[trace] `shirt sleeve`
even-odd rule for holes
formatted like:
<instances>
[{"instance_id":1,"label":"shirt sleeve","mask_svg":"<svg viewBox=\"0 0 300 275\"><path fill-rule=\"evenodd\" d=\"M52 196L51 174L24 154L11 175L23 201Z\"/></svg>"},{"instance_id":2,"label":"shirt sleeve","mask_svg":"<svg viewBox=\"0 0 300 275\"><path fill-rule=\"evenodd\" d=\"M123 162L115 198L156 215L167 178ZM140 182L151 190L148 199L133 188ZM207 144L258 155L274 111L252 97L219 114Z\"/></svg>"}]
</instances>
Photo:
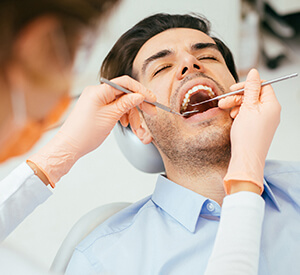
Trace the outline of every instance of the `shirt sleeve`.
<instances>
[{"instance_id":1,"label":"shirt sleeve","mask_svg":"<svg viewBox=\"0 0 300 275\"><path fill-rule=\"evenodd\" d=\"M52 193L38 177L34 173L30 167L24 162L10 173L9 175L0 182L0 241L2 241L25 219L37 206L45 201Z\"/></svg>"},{"instance_id":2,"label":"shirt sleeve","mask_svg":"<svg viewBox=\"0 0 300 275\"><path fill-rule=\"evenodd\" d=\"M258 271L260 244L265 202L261 196L251 192L239 192L228 196L224 198L219 228L212 253L209 260L205 275L218 274L237 274L256 275Z\"/></svg>"}]
</instances>

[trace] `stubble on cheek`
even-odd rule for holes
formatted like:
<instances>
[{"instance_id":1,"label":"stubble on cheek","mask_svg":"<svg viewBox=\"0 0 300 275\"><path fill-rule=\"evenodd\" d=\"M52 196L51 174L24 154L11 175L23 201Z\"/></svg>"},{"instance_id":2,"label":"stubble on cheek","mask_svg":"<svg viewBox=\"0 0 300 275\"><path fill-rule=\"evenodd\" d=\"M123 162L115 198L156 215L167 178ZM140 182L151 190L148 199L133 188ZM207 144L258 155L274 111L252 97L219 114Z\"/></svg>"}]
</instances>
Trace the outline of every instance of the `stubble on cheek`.
<instances>
[{"instance_id":1,"label":"stubble on cheek","mask_svg":"<svg viewBox=\"0 0 300 275\"><path fill-rule=\"evenodd\" d=\"M151 117L144 117L152 136L155 144L158 148L169 160L173 165L186 172L193 173L195 169L202 169L207 166L213 167L218 166L227 167L230 157L231 152L230 139L231 120L225 120L223 124L219 124L215 125L213 122L207 121L203 122L198 131L191 134L181 132L176 125L169 119L167 115L163 115L159 120Z\"/></svg>"}]
</instances>

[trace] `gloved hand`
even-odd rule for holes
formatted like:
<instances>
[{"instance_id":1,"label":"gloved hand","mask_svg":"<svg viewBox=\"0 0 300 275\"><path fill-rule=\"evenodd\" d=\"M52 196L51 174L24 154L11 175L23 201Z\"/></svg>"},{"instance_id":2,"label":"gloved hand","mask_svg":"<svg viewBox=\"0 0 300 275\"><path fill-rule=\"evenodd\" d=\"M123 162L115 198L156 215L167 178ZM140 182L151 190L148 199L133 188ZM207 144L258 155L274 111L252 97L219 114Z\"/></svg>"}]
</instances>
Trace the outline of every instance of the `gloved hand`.
<instances>
[{"instance_id":1,"label":"gloved hand","mask_svg":"<svg viewBox=\"0 0 300 275\"><path fill-rule=\"evenodd\" d=\"M66 174L79 158L100 146L105 139L110 133L119 119L124 127L130 123L131 127L136 129L140 124L140 116L138 110L134 107L139 105L139 108L150 115L156 114L156 107L142 101L146 100L153 103L157 98L141 84L127 76L122 76L111 81L136 93L126 94L105 84L87 87L83 92L70 115L53 139L37 153L29 158L29 162L34 163L46 176L53 186L62 176Z\"/></svg>"},{"instance_id":2,"label":"gloved hand","mask_svg":"<svg viewBox=\"0 0 300 275\"><path fill-rule=\"evenodd\" d=\"M253 183L260 187L262 194L263 188L263 172L266 158L272 139L280 121L280 114L281 108L279 103L271 86L269 85L261 87L261 81L257 70L252 69L247 76L246 82L233 85L230 90L235 90L245 87L244 95L236 95L227 97L219 101L219 107L223 109L232 108L230 115L234 118L231 130L231 158L227 172L224 181L226 194L230 193L231 186L234 181L244 181Z\"/></svg>"}]
</instances>

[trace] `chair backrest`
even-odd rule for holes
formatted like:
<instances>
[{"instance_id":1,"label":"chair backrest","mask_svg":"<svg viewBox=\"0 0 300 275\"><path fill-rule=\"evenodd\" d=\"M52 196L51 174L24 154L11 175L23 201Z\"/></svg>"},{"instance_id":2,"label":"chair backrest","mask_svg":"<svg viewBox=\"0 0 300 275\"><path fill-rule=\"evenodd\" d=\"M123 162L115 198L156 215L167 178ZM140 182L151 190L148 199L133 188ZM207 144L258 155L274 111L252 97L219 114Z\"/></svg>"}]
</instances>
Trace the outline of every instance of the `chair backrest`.
<instances>
[{"instance_id":1,"label":"chair backrest","mask_svg":"<svg viewBox=\"0 0 300 275\"><path fill-rule=\"evenodd\" d=\"M57 253L53 262L51 266L50 271L59 273L64 274L73 253L77 245L90 233L100 224L110 217L124 208L130 205L132 203L119 202L121 203L112 203L104 205L92 210L79 219L79 220L72 228L63 242Z\"/></svg>"}]
</instances>

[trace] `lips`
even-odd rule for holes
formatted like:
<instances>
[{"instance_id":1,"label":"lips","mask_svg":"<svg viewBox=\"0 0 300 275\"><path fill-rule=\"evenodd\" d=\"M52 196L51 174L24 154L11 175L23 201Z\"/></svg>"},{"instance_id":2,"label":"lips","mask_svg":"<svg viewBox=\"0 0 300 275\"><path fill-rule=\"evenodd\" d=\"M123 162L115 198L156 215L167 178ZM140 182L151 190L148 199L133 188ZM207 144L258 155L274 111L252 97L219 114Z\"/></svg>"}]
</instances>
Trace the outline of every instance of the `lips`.
<instances>
[{"instance_id":1,"label":"lips","mask_svg":"<svg viewBox=\"0 0 300 275\"><path fill-rule=\"evenodd\" d=\"M215 97L216 95L212 88L206 85L203 85L199 84L201 85L196 85L187 91L181 104L180 114L187 113L187 112L190 114L185 115L186 118L190 117L195 114L198 113L202 113L212 108L217 107L218 103L217 101L213 101L198 105L192 106L195 104Z\"/></svg>"}]
</instances>

